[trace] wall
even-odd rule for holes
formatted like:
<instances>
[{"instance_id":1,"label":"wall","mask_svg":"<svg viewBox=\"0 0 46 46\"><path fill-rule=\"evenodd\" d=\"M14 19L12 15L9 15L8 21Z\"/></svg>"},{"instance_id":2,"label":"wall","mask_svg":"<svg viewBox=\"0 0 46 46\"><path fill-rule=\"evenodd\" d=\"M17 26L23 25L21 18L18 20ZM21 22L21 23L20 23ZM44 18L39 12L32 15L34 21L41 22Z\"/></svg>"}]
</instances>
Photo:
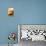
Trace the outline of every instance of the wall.
<instances>
[{"instance_id":1,"label":"wall","mask_svg":"<svg viewBox=\"0 0 46 46\"><path fill-rule=\"evenodd\" d=\"M8 43L8 41L7 37L10 31L11 32L16 32L16 35L18 31L17 30L17 24L46 24L46 0L0 0L0 44L4 43L2 44ZM7 9L10 7L12 7L16 9L16 12L14 16L13 17L9 17L7 14ZM17 40L16 38L16 42L17 44Z\"/></svg>"}]
</instances>

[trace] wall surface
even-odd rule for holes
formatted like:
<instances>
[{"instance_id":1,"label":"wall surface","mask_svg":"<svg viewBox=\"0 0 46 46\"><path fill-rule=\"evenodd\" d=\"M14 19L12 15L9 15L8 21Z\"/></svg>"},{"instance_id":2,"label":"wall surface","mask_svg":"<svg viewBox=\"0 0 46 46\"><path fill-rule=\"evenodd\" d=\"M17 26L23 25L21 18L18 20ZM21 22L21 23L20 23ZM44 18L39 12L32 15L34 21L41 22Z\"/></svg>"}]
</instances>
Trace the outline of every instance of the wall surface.
<instances>
[{"instance_id":1,"label":"wall surface","mask_svg":"<svg viewBox=\"0 0 46 46\"><path fill-rule=\"evenodd\" d=\"M17 30L17 24L46 24L46 0L0 0L0 44L4 44L8 43L8 39L7 39L9 32L16 32L16 35L18 31ZM14 8L16 13L15 14L13 17L8 16L7 11L7 10L9 7L13 7ZM16 38L16 42L17 44L17 40Z\"/></svg>"}]
</instances>

